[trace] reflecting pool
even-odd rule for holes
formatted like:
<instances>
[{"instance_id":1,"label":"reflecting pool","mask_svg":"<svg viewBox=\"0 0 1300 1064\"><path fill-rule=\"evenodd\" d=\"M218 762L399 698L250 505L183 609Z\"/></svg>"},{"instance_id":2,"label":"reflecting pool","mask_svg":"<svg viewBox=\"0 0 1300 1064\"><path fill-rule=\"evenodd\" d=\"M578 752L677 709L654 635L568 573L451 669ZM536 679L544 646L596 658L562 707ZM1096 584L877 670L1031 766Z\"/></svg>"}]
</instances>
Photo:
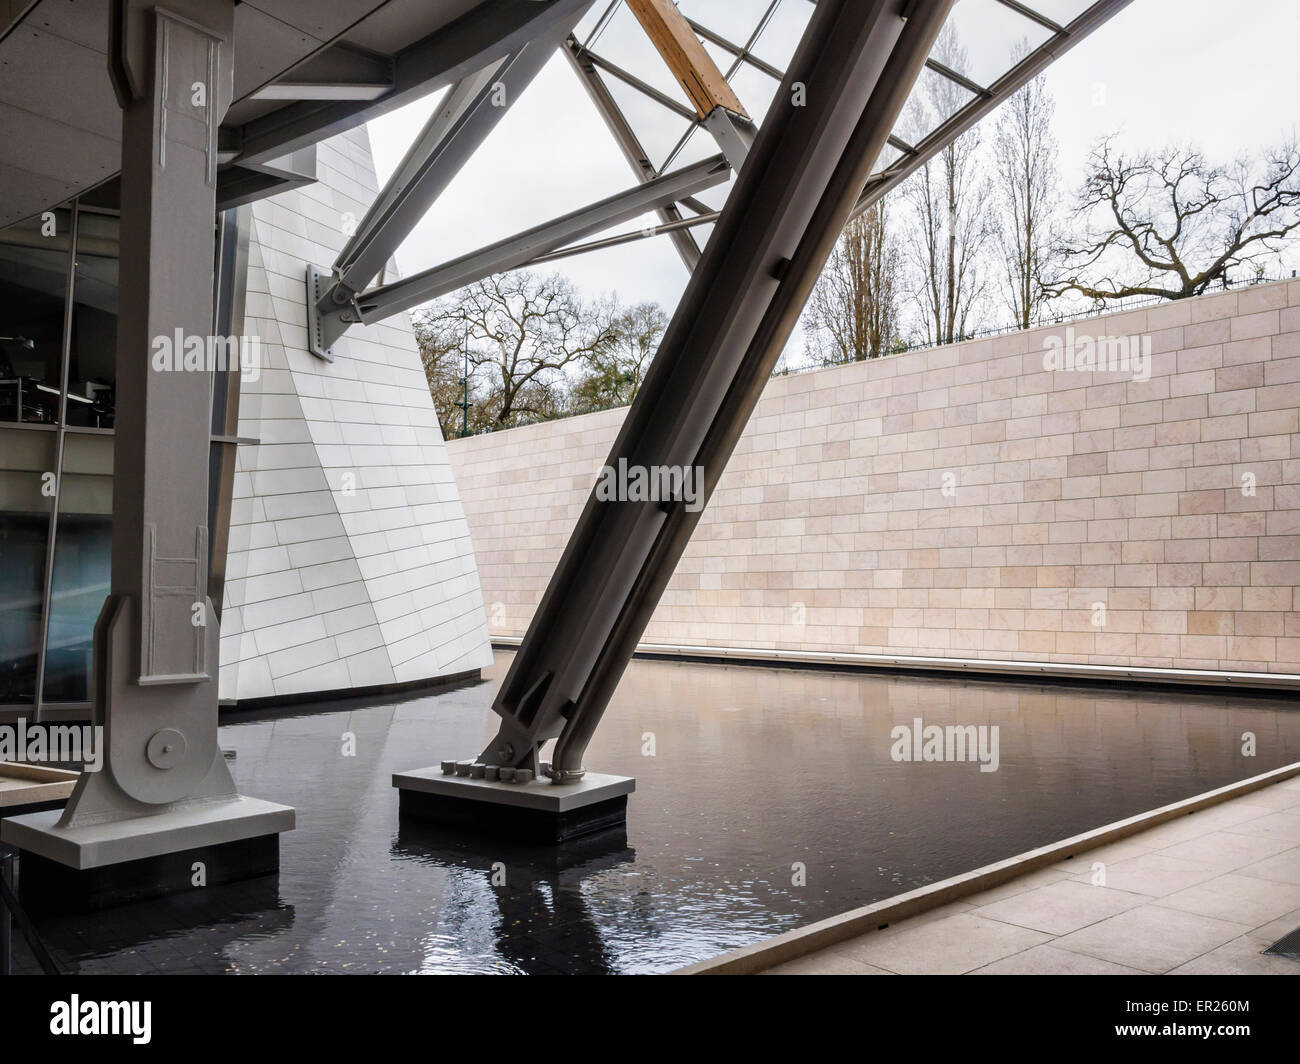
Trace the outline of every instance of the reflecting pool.
<instances>
[{"instance_id":1,"label":"reflecting pool","mask_svg":"<svg viewBox=\"0 0 1300 1064\"><path fill-rule=\"evenodd\" d=\"M466 840L417 824L399 824L391 773L477 753L495 731L489 705L511 655L499 652L488 682L413 701L223 725L220 739L242 792L296 806L299 828L283 837L280 876L107 911L93 918L41 917L39 929L58 959L75 972L645 972L664 971L1300 759L1300 705L1293 701L1243 697L640 661L632 663L586 757L590 768L638 777L625 831L581 841L558 851ZM979 761L898 761L899 736L919 726L997 728L998 769L982 772ZM33 967L24 947L16 946L16 967Z\"/></svg>"}]
</instances>

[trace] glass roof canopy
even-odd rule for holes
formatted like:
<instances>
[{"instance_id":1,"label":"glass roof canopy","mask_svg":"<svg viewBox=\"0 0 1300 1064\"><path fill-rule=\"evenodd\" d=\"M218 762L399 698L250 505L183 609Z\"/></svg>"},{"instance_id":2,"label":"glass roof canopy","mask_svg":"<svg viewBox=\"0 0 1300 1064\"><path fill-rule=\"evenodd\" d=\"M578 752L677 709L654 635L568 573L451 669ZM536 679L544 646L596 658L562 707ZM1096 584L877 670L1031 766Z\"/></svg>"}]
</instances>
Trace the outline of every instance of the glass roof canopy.
<instances>
[{"instance_id":1,"label":"glass roof canopy","mask_svg":"<svg viewBox=\"0 0 1300 1064\"><path fill-rule=\"evenodd\" d=\"M958 0L892 135L864 189L858 212L868 207L1067 50L1132 0ZM575 30L573 43L590 63L643 150L654 174L706 158L718 149L624 0L609 0L592 8ZM763 121L815 6L815 0L676 0L678 6L757 126ZM696 229L706 238L734 180L684 202L696 215L686 215L679 227ZM550 257L561 257L602 243L574 247Z\"/></svg>"}]
</instances>

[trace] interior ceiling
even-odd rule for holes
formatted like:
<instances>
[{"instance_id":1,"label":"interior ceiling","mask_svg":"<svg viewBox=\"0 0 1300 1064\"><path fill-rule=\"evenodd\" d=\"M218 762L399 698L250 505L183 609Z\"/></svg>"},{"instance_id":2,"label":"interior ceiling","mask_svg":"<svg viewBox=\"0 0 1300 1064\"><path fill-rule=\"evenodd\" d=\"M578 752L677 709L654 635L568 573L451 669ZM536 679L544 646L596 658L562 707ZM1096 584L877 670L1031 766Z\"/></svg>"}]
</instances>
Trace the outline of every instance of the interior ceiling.
<instances>
[{"instance_id":1,"label":"interior ceiling","mask_svg":"<svg viewBox=\"0 0 1300 1064\"><path fill-rule=\"evenodd\" d=\"M599 68L593 75L612 99L651 174L698 160L715 149L635 17L619 0L246 0L235 7L235 99L222 124L219 206L248 201L314 179L313 144L471 74L531 40L574 29L567 46ZM107 49L110 0L38 0L0 38L0 226L9 225L94 188L90 198L113 204L119 160L120 113L108 75ZM864 192L860 208L893 187L962 130L980 119L1017 88L1132 0L960 0L949 19L953 48L937 48ZM762 119L816 0L675 0L756 120ZM703 198L685 204L706 223L722 204Z\"/></svg>"},{"instance_id":2,"label":"interior ceiling","mask_svg":"<svg viewBox=\"0 0 1300 1064\"><path fill-rule=\"evenodd\" d=\"M119 171L120 112L108 74L107 55L110 0L39 0L0 36L0 184L0 227L28 217L111 179ZM479 19L478 43L499 27L504 31L552 5L526 0L246 0L235 8L235 101L223 124L223 142L239 143L246 123L275 121L279 112L298 115L304 110L298 101L253 99L259 89L282 77L296 65L341 44L385 63L397 60L402 52L469 16ZM338 105L322 110L319 125L324 136L339 129ZM392 100L380 99L365 105L366 117L412 97L395 89ZM301 123L310 128L314 115L309 109ZM437 73L427 66L421 73L431 76Z\"/></svg>"}]
</instances>

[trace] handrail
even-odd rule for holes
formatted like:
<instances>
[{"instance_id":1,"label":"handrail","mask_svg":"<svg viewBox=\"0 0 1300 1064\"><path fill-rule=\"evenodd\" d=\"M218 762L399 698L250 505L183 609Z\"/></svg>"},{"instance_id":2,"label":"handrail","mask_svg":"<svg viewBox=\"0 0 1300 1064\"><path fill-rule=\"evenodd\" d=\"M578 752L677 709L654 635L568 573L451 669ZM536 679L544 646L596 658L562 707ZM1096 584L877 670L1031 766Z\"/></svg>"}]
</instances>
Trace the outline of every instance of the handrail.
<instances>
[{"instance_id":1,"label":"handrail","mask_svg":"<svg viewBox=\"0 0 1300 1064\"><path fill-rule=\"evenodd\" d=\"M0 975L12 975L12 934L10 918L16 921L43 973L47 975L62 975L62 971L43 943L15 894L12 887L14 851L0 849Z\"/></svg>"}]
</instances>

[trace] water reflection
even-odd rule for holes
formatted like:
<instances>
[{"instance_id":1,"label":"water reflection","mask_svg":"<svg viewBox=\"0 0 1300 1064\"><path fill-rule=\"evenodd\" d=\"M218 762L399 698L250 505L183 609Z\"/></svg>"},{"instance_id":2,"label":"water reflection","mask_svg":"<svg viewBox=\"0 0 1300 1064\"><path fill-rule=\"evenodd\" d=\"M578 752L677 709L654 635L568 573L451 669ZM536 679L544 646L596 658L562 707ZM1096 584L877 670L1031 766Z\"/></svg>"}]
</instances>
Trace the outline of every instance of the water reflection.
<instances>
[{"instance_id":1,"label":"water reflection","mask_svg":"<svg viewBox=\"0 0 1300 1064\"><path fill-rule=\"evenodd\" d=\"M494 732L489 703L510 658L501 653L490 682L419 700L223 726L221 744L238 752L232 768L242 791L297 807L299 829L284 836L277 905L291 916L268 923L266 914L229 914L220 935L172 934L183 898L132 907L131 922L163 924L160 934L193 970L361 972L501 971L662 971L1300 759L1300 717L1291 701L1223 695L1175 694L653 662L633 662L587 755L592 768L638 777L624 835L554 854L459 838L425 825L400 825L390 774L480 749ZM976 763L903 763L891 759L892 729L920 718L925 725L998 726L999 771L982 773ZM93 958L94 970L146 970L139 947L110 938L123 916L118 911L101 923L51 924L48 932L64 959ZM1254 736L1255 756L1242 756L1246 735ZM505 883L492 883L495 864L504 867Z\"/></svg>"},{"instance_id":2,"label":"water reflection","mask_svg":"<svg viewBox=\"0 0 1300 1064\"><path fill-rule=\"evenodd\" d=\"M392 851L394 858L412 860L451 870L450 889L443 905L456 916L444 931L432 931L427 935L423 971L456 970L464 947L463 927L487 928L501 962L492 969L531 974L558 973L604 974L617 970L617 959L604 943L583 888L586 881L600 873L634 861L635 853L627 844L626 830L618 828L555 846L527 846L497 842L470 841L434 826L403 818Z\"/></svg>"}]
</instances>

